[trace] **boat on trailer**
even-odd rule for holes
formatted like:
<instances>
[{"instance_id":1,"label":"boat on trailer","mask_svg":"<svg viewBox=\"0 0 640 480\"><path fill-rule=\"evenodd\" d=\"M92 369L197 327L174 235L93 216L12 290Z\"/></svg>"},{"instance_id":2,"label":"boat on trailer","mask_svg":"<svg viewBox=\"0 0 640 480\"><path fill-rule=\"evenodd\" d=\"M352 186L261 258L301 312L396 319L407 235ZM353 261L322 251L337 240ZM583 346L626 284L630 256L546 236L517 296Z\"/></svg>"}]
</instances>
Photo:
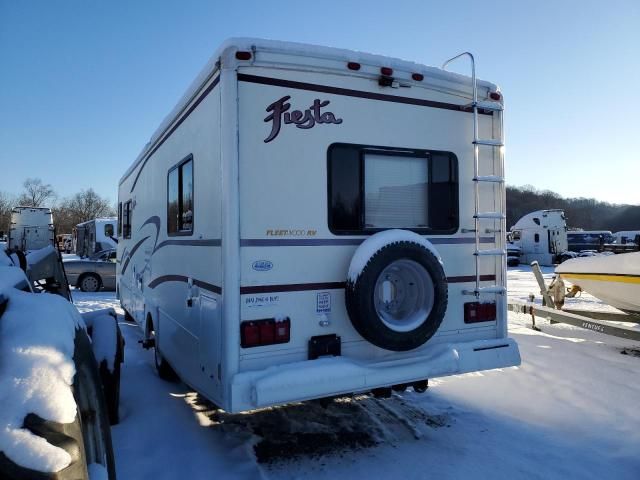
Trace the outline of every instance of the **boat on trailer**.
<instances>
[{"instance_id":1,"label":"boat on trailer","mask_svg":"<svg viewBox=\"0 0 640 480\"><path fill-rule=\"evenodd\" d=\"M563 279L579 287L604 302L625 312L640 315L640 252L634 252L615 255L602 255L572 259L560 264L555 270Z\"/></svg>"}]
</instances>

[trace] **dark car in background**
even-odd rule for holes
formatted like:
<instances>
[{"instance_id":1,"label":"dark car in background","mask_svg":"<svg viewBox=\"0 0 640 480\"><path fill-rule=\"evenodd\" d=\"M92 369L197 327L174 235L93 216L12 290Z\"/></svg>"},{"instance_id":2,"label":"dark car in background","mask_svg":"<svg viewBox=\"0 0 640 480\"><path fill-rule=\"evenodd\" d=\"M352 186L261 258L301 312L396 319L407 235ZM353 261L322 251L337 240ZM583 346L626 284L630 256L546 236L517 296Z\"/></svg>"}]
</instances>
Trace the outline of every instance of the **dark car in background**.
<instances>
[{"instance_id":1,"label":"dark car in background","mask_svg":"<svg viewBox=\"0 0 640 480\"><path fill-rule=\"evenodd\" d=\"M64 263L65 272L70 286L74 286L86 292L95 292L101 289L110 290L115 290L116 286L116 249L109 249L94 254L86 258L65 260Z\"/></svg>"}]
</instances>

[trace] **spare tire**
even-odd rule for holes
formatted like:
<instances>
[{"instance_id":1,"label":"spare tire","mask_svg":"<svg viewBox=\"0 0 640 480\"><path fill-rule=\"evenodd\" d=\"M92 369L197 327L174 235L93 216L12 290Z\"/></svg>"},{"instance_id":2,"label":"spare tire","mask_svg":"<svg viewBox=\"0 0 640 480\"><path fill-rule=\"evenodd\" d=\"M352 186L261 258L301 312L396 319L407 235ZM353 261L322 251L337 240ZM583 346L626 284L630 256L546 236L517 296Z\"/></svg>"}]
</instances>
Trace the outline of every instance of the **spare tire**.
<instances>
[{"instance_id":1,"label":"spare tire","mask_svg":"<svg viewBox=\"0 0 640 480\"><path fill-rule=\"evenodd\" d=\"M378 347L393 351L405 351L415 349L422 345L434 335L442 322L447 308L448 298L448 286L445 274L434 247L429 241L411 231L393 230L379 233L371 237L358 248L352 261L346 288L346 307L353 326L362 337Z\"/></svg>"}]
</instances>

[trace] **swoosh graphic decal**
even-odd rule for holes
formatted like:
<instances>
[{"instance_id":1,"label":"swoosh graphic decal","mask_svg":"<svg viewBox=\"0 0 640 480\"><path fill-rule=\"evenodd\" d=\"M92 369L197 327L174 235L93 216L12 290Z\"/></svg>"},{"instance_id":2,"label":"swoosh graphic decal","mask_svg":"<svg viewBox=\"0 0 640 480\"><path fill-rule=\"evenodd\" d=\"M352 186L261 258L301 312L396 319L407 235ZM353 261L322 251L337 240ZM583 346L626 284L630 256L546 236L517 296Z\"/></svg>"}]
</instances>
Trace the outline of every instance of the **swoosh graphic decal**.
<instances>
[{"instance_id":1,"label":"swoosh graphic decal","mask_svg":"<svg viewBox=\"0 0 640 480\"><path fill-rule=\"evenodd\" d=\"M202 246L221 246L221 239L189 239L185 240L175 239L171 239L160 242L154 249L153 253L162 248L166 246L175 245Z\"/></svg>"},{"instance_id":2,"label":"swoosh graphic decal","mask_svg":"<svg viewBox=\"0 0 640 480\"><path fill-rule=\"evenodd\" d=\"M145 226L149 224L153 224L156 228L156 234L153 249L154 252L158 240L160 229L161 221L159 217L157 216L152 216L147 219L138 230L139 232Z\"/></svg>"},{"instance_id":3,"label":"swoosh graphic decal","mask_svg":"<svg viewBox=\"0 0 640 480\"><path fill-rule=\"evenodd\" d=\"M122 269L121 274L124 274L132 257L145 240L146 240L151 237L149 236L145 236L147 237L144 237L133 246L129 254L125 259Z\"/></svg>"},{"instance_id":4,"label":"swoosh graphic decal","mask_svg":"<svg viewBox=\"0 0 640 480\"><path fill-rule=\"evenodd\" d=\"M148 284L148 287L154 289L159 285L163 283L170 282L180 282L187 283L189 277L181 275L165 275L157 277ZM222 288L216 285L211 284L197 279L193 279L193 284L196 286L214 293L218 294L222 294Z\"/></svg>"}]
</instances>

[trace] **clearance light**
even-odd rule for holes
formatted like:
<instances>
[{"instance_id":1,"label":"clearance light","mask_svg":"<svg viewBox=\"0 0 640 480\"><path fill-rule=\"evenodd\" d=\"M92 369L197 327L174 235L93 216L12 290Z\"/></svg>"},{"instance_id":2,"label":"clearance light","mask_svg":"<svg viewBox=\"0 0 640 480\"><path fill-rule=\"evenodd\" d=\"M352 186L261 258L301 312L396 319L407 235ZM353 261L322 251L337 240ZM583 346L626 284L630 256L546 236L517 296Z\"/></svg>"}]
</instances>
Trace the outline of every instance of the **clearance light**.
<instances>
[{"instance_id":1,"label":"clearance light","mask_svg":"<svg viewBox=\"0 0 640 480\"><path fill-rule=\"evenodd\" d=\"M489 95L490 99L497 101L501 100L502 97L500 93L498 92L490 92Z\"/></svg>"},{"instance_id":2,"label":"clearance light","mask_svg":"<svg viewBox=\"0 0 640 480\"><path fill-rule=\"evenodd\" d=\"M474 323L492 321L496 321L497 312L495 303L474 302L464 303L464 323Z\"/></svg>"},{"instance_id":3,"label":"clearance light","mask_svg":"<svg viewBox=\"0 0 640 480\"><path fill-rule=\"evenodd\" d=\"M388 76L392 76L393 74L393 69L392 69L388 67L381 67L380 71L382 75Z\"/></svg>"},{"instance_id":4,"label":"clearance light","mask_svg":"<svg viewBox=\"0 0 640 480\"><path fill-rule=\"evenodd\" d=\"M347 68L351 70L356 70L354 71L360 70L361 66L359 63L355 62L348 62L347 64Z\"/></svg>"},{"instance_id":5,"label":"clearance light","mask_svg":"<svg viewBox=\"0 0 640 480\"><path fill-rule=\"evenodd\" d=\"M288 317L277 321L275 318L247 321L242 322L240 326L241 332L241 347L246 348L285 343L290 342L290 320Z\"/></svg>"},{"instance_id":6,"label":"clearance light","mask_svg":"<svg viewBox=\"0 0 640 480\"><path fill-rule=\"evenodd\" d=\"M419 73L413 73L412 75L412 79L416 81L423 81L424 79L424 75Z\"/></svg>"},{"instance_id":7,"label":"clearance light","mask_svg":"<svg viewBox=\"0 0 640 480\"><path fill-rule=\"evenodd\" d=\"M235 54L236 59L241 60L249 60L253 57L252 56L251 52L245 51L237 51Z\"/></svg>"}]
</instances>

